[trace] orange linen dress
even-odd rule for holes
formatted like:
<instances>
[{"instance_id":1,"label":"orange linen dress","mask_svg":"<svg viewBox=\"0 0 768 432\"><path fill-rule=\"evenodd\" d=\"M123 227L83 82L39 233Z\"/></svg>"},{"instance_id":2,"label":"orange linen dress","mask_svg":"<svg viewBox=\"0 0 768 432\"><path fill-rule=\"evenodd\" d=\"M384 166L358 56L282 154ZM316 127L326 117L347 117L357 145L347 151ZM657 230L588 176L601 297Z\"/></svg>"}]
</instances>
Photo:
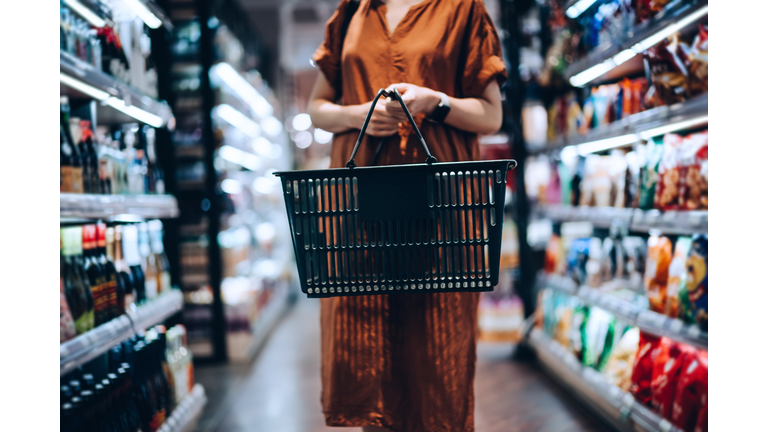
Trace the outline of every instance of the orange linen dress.
<instances>
[{"instance_id":1,"label":"orange linen dress","mask_svg":"<svg viewBox=\"0 0 768 432\"><path fill-rule=\"evenodd\" d=\"M410 293L403 294L342 297L321 299L322 405L328 426L382 426L397 431L474 431L474 380L476 357L478 293ZM315 63L340 96L343 105L361 104L372 100L378 90L400 82L429 88L457 98L479 97L493 78L501 84L506 78L499 38L482 0L425 0L411 8L390 37L386 17L386 5L379 0L362 0L349 26L342 53L341 27L348 0L343 0L327 24L325 41L314 54ZM479 158L479 142L476 134L428 121L421 115L415 119L431 151L440 162L475 160ZM399 134L386 139L378 164L385 165L424 162L427 156L407 122L401 125ZM331 168L344 167L354 146L359 130L334 135L331 153ZM366 136L355 159L358 166L370 165L380 138Z\"/></svg>"}]
</instances>

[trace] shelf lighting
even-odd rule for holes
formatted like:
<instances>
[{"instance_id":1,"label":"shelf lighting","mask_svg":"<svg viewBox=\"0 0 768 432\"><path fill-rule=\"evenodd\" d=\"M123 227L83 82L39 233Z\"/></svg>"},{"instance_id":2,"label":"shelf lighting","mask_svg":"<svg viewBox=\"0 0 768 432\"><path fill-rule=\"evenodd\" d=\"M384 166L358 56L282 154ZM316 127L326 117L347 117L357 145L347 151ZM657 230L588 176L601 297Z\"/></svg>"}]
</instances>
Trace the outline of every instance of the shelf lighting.
<instances>
[{"instance_id":1,"label":"shelf lighting","mask_svg":"<svg viewBox=\"0 0 768 432\"><path fill-rule=\"evenodd\" d=\"M214 114L231 125L235 127L253 139L261 135L261 127L255 122L228 104L222 104L214 108Z\"/></svg>"},{"instance_id":2,"label":"shelf lighting","mask_svg":"<svg viewBox=\"0 0 768 432\"><path fill-rule=\"evenodd\" d=\"M75 12L92 25L99 28L106 26L106 21L93 12L91 9L84 5L78 0L64 0L65 4L74 10Z\"/></svg>"},{"instance_id":3,"label":"shelf lighting","mask_svg":"<svg viewBox=\"0 0 768 432\"><path fill-rule=\"evenodd\" d=\"M704 115L702 116L689 119L678 122L668 124L647 130L638 132L638 136L643 140L647 140L660 135L690 128L708 123L708 115Z\"/></svg>"},{"instance_id":4,"label":"shelf lighting","mask_svg":"<svg viewBox=\"0 0 768 432\"><path fill-rule=\"evenodd\" d=\"M122 0L147 26L153 29L157 29L162 25L162 21L156 16L143 4L137 0Z\"/></svg>"},{"instance_id":5,"label":"shelf lighting","mask_svg":"<svg viewBox=\"0 0 768 432\"><path fill-rule=\"evenodd\" d=\"M258 170L261 165L261 161L258 156L228 145L224 145L219 150L219 156L225 160L239 165L252 171Z\"/></svg>"},{"instance_id":6,"label":"shelf lighting","mask_svg":"<svg viewBox=\"0 0 768 432\"><path fill-rule=\"evenodd\" d=\"M113 108L135 119L154 127L158 128L163 125L163 119L156 115L141 109L135 106L127 106L124 101L118 98L112 96L108 93L74 78L66 74L60 72L60 83L79 91L97 100L102 101Z\"/></svg>"},{"instance_id":7,"label":"shelf lighting","mask_svg":"<svg viewBox=\"0 0 768 432\"><path fill-rule=\"evenodd\" d=\"M574 4L566 10L566 14L569 18L574 19L577 17L595 3L596 0L579 0Z\"/></svg>"},{"instance_id":8,"label":"shelf lighting","mask_svg":"<svg viewBox=\"0 0 768 432\"><path fill-rule=\"evenodd\" d=\"M250 106L257 115L262 118L271 116L274 110L270 103L228 63L221 62L211 68L210 73L215 79L217 78L225 84L239 97Z\"/></svg>"},{"instance_id":9,"label":"shelf lighting","mask_svg":"<svg viewBox=\"0 0 768 432\"><path fill-rule=\"evenodd\" d=\"M594 80L616 67L635 57L658 43L704 16L708 14L708 4L695 11L683 18L667 26L628 49L623 50L614 56L579 73L571 77L569 81L574 87L581 87ZM578 3L571 7L576 7Z\"/></svg>"}]
</instances>

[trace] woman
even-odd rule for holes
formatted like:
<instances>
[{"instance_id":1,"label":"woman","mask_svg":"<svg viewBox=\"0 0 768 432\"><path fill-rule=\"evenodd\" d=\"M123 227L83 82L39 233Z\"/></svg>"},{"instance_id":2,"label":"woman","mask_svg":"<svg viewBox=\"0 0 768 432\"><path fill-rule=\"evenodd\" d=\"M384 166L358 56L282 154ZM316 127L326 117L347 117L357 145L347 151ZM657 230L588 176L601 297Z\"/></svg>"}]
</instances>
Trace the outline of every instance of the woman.
<instances>
[{"instance_id":1,"label":"woman","mask_svg":"<svg viewBox=\"0 0 768 432\"><path fill-rule=\"evenodd\" d=\"M343 0L327 24L326 38L313 57L320 71L311 96L310 113L314 126L335 133L330 156L332 168L344 168L377 90L398 88L433 154L440 162L478 160L479 154L478 134L490 134L500 129L502 118L500 86L506 78L498 35L481 0L361 0L342 41L344 16L349 0ZM362 426L364 431L474 431L474 398L473 385L476 357L478 293L418 293L321 299L323 409L328 426ZM370 165L382 139L378 165L421 163L427 158L397 100L379 100L355 160L358 166Z\"/></svg>"}]
</instances>

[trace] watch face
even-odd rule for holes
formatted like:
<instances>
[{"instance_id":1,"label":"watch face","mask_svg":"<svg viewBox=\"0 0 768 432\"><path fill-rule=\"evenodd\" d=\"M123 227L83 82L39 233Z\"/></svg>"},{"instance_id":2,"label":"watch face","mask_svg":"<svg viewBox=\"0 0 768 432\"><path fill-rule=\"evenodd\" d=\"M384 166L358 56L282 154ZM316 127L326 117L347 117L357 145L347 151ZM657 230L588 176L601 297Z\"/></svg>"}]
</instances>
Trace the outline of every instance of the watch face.
<instances>
[{"instance_id":1,"label":"watch face","mask_svg":"<svg viewBox=\"0 0 768 432\"><path fill-rule=\"evenodd\" d=\"M438 105L430 117L433 121L440 122L444 121L447 115L450 110L449 106L444 105L440 104L442 105Z\"/></svg>"}]
</instances>

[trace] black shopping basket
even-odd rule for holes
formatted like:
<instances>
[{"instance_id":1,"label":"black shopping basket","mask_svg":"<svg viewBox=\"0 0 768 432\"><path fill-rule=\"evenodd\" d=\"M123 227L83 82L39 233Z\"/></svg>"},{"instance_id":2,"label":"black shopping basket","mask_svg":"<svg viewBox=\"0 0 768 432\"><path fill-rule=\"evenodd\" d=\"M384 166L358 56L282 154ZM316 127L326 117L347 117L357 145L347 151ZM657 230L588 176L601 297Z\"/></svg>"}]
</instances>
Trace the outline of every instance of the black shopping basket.
<instances>
[{"instance_id":1,"label":"black shopping basket","mask_svg":"<svg viewBox=\"0 0 768 432\"><path fill-rule=\"evenodd\" d=\"M311 298L408 292L491 291L498 281L502 227L507 170L517 166L514 160L439 163L431 153L397 90L390 93L382 89L375 98L346 168L279 172L275 174L281 178L302 291ZM426 163L409 165L356 167L354 159L377 101L382 95L398 99L428 156Z\"/></svg>"}]
</instances>

